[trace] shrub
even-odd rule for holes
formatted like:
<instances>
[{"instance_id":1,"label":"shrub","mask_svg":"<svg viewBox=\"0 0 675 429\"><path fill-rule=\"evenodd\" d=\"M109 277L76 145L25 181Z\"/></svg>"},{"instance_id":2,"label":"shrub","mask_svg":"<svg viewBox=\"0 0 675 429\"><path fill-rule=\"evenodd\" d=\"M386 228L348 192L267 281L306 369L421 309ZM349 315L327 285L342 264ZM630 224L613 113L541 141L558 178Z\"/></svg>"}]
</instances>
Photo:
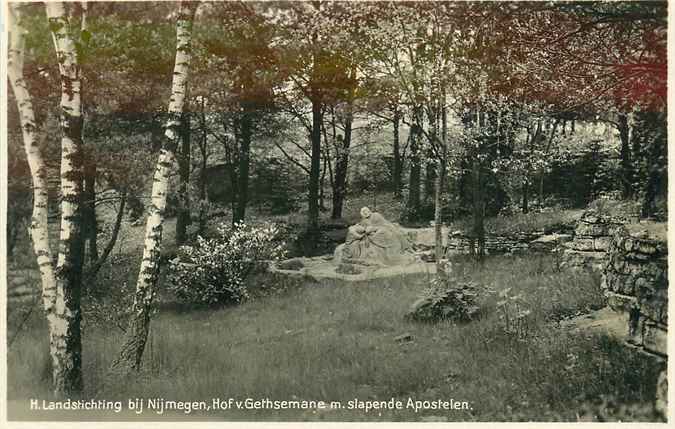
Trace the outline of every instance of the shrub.
<instances>
[{"instance_id":1,"label":"shrub","mask_svg":"<svg viewBox=\"0 0 675 429\"><path fill-rule=\"evenodd\" d=\"M245 280L252 274L267 267L268 263L284 256L285 244L276 240L279 230L275 225L267 224L260 227L251 227L240 223L231 228L223 224L218 227L216 237L209 239L198 236L195 244L180 247L177 257L170 261L169 278L169 287L181 301L199 304L236 304L247 298L249 294Z\"/></svg>"},{"instance_id":2,"label":"shrub","mask_svg":"<svg viewBox=\"0 0 675 429\"><path fill-rule=\"evenodd\" d=\"M408 319L425 322L433 322L443 320L452 320L458 322L466 322L475 319L479 314L478 297L478 288L476 284L470 281L466 282L455 280L446 274L435 277L430 287L422 291L418 299L414 302L406 315Z\"/></svg>"}]
</instances>

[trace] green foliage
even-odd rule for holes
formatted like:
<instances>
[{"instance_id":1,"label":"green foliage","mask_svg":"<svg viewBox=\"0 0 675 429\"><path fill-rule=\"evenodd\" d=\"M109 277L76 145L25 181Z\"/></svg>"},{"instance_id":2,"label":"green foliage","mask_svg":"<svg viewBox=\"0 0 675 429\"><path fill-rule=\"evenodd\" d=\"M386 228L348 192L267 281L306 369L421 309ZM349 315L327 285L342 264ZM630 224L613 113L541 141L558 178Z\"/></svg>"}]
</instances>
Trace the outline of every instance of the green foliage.
<instances>
[{"instance_id":1,"label":"green foliage","mask_svg":"<svg viewBox=\"0 0 675 429\"><path fill-rule=\"evenodd\" d=\"M511 288L507 288L499 292L500 299L497 303L496 309L501 323L501 327L506 335L512 335L521 340L526 339L532 333L531 326L531 322L529 317L532 313L523 298L523 294L511 294Z\"/></svg>"},{"instance_id":2,"label":"green foliage","mask_svg":"<svg viewBox=\"0 0 675 429\"><path fill-rule=\"evenodd\" d=\"M659 220L665 220L667 216L667 198L668 176L667 170L668 166L668 144L667 121L665 112L641 111L636 114L636 122L632 141L634 166L636 172L633 185L642 204L642 217L653 217Z\"/></svg>"},{"instance_id":3,"label":"green foliage","mask_svg":"<svg viewBox=\"0 0 675 429\"><path fill-rule=\"evenodd\" d=\"M302 181L298 180L302 173L292 165L279 158L271 156L268 156L263 159L255 160L253 166L253 172L251 180L251 203L263 208L271 214L276 215L289 213L298 210L303 188Z\"/></svg>"},{"instance_id":4,"label":"green foliage","mask_svg":"<svg viewBox=\"0 0 675 429\"><path fill-rule=\"evenodd\" d=\"M377 154L369 154L369 156L352 159L350 185L349 189L352 194L365 194L375 192L380 192L384 190L389 190L391 183L391 171L388 161Z\"/></svg>"},{"instance_id":5,"label":"green foliage","mask_svg":"<svg viewBox=\"0 0 675 429\"><path fill-rule=\"evenodd\" d=\"M237 304L250 296L245 280L252 274L266 268L269 262L275 261L284 255L284 243L278 243L275 239L279 231L276 226L269 224L259 227L254 227L238 224L231 228L220 224L216 237L208 239L198 236L195 244L180 247L178 256L170 261L169 274L169 288L181 301L198 304Z\"/></svg>"},{"instance_id":6,"label":"green foliage","mask_svg":"<svg viewBox=\"0 0 675 429\"><path fill-rule=\"evenodd\" d=\"M408 318L416 321L427 322L437 322L443 320L450 320L460 322L469 322L479 315L478 296L478 286L472 282L458 282L446 275L439 275L434 278L430 287L422 291L411 312L407 314Z\"/></svg>"}]
</instances>

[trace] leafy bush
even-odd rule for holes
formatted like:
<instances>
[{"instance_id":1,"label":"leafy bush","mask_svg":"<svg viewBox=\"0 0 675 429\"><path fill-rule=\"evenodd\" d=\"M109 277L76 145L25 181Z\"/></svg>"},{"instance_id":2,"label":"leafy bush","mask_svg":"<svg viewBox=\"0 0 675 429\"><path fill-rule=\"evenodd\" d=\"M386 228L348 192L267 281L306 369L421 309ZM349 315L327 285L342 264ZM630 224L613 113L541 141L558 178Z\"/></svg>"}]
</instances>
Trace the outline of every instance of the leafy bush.
<instances>
[{"instance_id":1,"label":"leafy bush","mask_svg":"<svg viewBox=\"0 0 675 429\"><path fill-rule=\"evenodd\" d=\"M463 282L458 282L447 275L435 276L430 287L424 290L407 313L406 317L415 321L432 322L443 320L451 320L463 322L473 320L479 313L477 285L471 281Z\"/></svg>"},{"instance_id":2,"label":"leafy bush","mask_svg":"<svg viewBox=\"0 0 675 429\"><path fill-rule=\"evenodd\" d=\"M208 239L198 236L195 244L180 247L177 257L170 261L169 280L169 287L181 301L202 304L227 304L238 303L250 296L245 280L252 274L267 267L268 263L284 256L285 244L276 240L279 230L275 225L267 224L260 227L251 227L241 223L232 228L223 224L218 227L216 237Z\"/></svg>"}]
</instances>

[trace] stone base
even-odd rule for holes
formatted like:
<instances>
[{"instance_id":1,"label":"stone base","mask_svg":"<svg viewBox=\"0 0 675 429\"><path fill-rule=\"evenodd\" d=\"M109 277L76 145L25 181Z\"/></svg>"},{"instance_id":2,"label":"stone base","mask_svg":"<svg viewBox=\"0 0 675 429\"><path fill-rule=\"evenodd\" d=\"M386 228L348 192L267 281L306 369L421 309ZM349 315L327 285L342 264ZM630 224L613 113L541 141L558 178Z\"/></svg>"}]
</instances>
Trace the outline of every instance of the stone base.
<instances>
[{"instance_id":1,"label":"stone base","mask_svg":"<svg viewBox=\"0 0 675 429\"><path fill-rule=\"evenodd\" d=\"M297 259L302 259L303 267L297 270L282 269L283 262L271 265L270 270L271 272L292 277L306 277L314 280L333 279L345 280L350 282L393 277L412 274L423 274L434 275L436 272L436 264L419 261L415 263L404 265L384 267L374 266L356 266L357 269L344 268L343 265L353 266L355 264L342 264L336 265L330 256L323 256L312 258L294 258Z\"/></svg>"}]
</instances>

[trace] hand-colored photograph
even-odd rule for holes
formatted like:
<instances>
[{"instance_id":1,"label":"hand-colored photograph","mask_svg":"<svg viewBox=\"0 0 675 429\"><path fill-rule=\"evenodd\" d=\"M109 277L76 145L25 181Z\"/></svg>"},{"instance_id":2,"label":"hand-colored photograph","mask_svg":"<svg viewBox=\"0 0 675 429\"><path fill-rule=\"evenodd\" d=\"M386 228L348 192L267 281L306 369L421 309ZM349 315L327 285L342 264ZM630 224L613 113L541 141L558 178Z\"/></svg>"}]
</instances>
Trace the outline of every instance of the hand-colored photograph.
<instances>
[{"instance_id":1,"label":"hand-colored photograph","mask_svg":"<svg viewBox=\"0 0 675 429\"><path fill-rule=\"evenodd\" d=\"M133 1L11 2L3 4L5 82L2 105L3 227L7 421L12 422L651 422L668 422L667 75L668 6L666 1L283 1Z\"/></svg>"}]
</instances>

